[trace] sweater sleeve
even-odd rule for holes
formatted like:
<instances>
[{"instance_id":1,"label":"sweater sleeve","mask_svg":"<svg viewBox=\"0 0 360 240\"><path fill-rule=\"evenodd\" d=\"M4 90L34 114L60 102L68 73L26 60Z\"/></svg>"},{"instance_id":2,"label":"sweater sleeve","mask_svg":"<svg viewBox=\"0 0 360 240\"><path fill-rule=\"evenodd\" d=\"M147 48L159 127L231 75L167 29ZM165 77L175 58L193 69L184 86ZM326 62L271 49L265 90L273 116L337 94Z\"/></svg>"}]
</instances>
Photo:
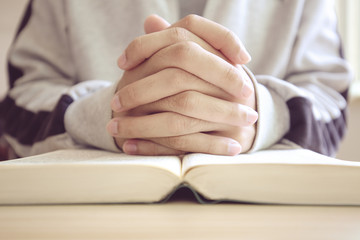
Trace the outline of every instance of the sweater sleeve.
<instances>
[{"instance_id":1,"label":"sweater sleeve","mask_svg":"<svg viewBox=\"0 0 360 240\"><path fill-rule=\"evenodd\" d=\"M302 17L293 46L292 51L284 79L266 75L255 75L257 95L259 118L257 129L257 135L252 150L254 151L268 147L282 139L286 139L304 148L328 155L334 156L346 129L347 94L352 75L348 65L343 56L340 38L337 32L336 17L331 1L321 0L305 2Z\"/></svg>"},{"instance_id":2,"label":"sweater sleeve","mask_svg":"<svg viewBox=\"0 0 360 240\"><path fill-rule=\"evenodd\" d=\"M116 151L117 149L112 138L106 132L105 123L110 120L111 114L109 103L114 91L114 85L107 81L98 80L79 83L76 76L76 70L72 61L72 54L66 34L67 29L64 11L63 1L44 1L34 0L29 3L22 22L9 53L8 65L10 89L7 95L0 105L0 116L4 130L4 136L19 156L25 156L37 154L63 148L76 148L84 146L93 146Z\"/></svg>"}]
</instances>

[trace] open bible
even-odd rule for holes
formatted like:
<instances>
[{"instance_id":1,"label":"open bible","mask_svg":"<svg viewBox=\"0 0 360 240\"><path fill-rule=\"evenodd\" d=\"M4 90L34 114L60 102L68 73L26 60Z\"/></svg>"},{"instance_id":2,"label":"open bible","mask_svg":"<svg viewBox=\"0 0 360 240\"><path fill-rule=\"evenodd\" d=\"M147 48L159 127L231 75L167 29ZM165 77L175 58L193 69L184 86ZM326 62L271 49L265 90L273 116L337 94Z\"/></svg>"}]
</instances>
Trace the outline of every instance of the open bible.
<instances>
[{"instance_id":1,"label":"open bible","mask_svg":"<svg viewBox=\"0 0 360 240\"><path fill-rule=\"evenodd\" d=\"M360 205L360 162L344 161L328 157L303 149L276 148L249 154L243 154L232 157L198 154L189 154L181 157L171 156L150 157L146 156L133 156L90 149L62 150L35 156L2 162L0 164L0 204L57 204L80 203L133 203L160 202L165 200L180 187L188 187L196 194L199 201L226 201L280 204L314 204L337 205Z\"/></svg>"}]
</instances>

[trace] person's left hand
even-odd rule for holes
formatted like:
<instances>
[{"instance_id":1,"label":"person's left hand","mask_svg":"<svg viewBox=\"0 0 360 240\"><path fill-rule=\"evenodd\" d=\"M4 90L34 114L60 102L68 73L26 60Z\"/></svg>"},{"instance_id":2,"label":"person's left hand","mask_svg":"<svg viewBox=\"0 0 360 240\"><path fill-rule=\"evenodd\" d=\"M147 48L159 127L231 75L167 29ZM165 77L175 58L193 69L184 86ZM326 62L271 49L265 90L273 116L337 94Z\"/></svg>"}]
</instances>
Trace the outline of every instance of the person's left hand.
<instances>
[{"instance_id":1,"label":"person's left hand","mask_svg":"<svg viewBox=\"0 0 360 240\"><path fill-rule=\"evenodd\" d=\"M230 85L221 85L224 90L215 86L206 86L205 89L211 89L205 95L192 91L188 91L194 86L190 86L181 93L180 89L164 88L165 83L161 81L147 81L143 79L139 81L131 82L122 81L117 95L121 102L126 103L121 112L127 111L129 116L147 116L150 114L162 112L171 112L180 114L191 118L200 119L205 121L222 123L222 127L215 128L211 131L203 132L191 132L186 135L186 129L183 129L172 136L160 137L150 137L143 133L135 133L139 129L144 129L144 126L133 124L137 122L142 125L149 123L145 121L134 121L141 118L121 118L122 125L130 126L131 129L127 129L127 133L131 132L136 134L125 136L131 139L122 143L122 148L126 153L148 155L171 154L180 154L184 152L200 152L217 154L232 155L239 153L241 149L238 146L240 142L243 151L247 151L250 147L255 135L254 118L254 114L250 115L249 123L244 123L244 117L248 116L246 106L255 109L255 98L253 93L246 97L233 96L239 93ZM159 51L159 44L154 47L141 47L148 50L141 53L131 54L129 48L140 49L130 44L127 50L129 56L135 56L135 58L128 60L126 68L130 69L142 65L149 65L145 59ZM229 59L206 44L200 43L203 47L224 59ZM235 140L232 144L227 140L228 149L221 149L223 145L222 140L230 138ZM220 27L208 22L204 26L211 27ZM240 65L237 65L239 72L244 72ZM151 128L160 128L165 126L148 126ZM134 96L141 96L140 99L133 99ZM115 113L115 119L122 114ZM132 121L128 124L124 124L124 121ZM149 19L145 24L149 27ZM234 54L230 58L236 59ZM160 46L160 49L168 46ZM249 79L247 84L252 83ZM219 84L226 81L219 81ZM177 25L182 25L180 21ZM232 43L237 42L232 39ZM223 51L227 51L226 46ZM120 135L124 136L124 132Z\"/></svg>"}]
</instances>

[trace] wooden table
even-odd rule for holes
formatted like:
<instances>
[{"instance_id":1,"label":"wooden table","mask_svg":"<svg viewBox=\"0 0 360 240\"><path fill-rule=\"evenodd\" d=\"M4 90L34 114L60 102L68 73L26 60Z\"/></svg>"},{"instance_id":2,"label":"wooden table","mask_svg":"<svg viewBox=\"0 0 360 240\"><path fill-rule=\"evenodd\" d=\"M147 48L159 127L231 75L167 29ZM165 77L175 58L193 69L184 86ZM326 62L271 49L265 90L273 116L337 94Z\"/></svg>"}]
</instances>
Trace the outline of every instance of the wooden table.
<instances>
[{"instance_id":1,"label":"wooden table","mask_svg":"<svg viewBox=\"0 0 360 240\"><path fill-rule=\"evenodd\" d=\"M228 204L203 205L190 201L179 200L163 204L87 205L23 206L0 206L0 239L6 240L17 239L103 239L262 239L283 239L292 240L297 239L360 240L360 207L295 206Z\"/></svg>"}]
</instances>

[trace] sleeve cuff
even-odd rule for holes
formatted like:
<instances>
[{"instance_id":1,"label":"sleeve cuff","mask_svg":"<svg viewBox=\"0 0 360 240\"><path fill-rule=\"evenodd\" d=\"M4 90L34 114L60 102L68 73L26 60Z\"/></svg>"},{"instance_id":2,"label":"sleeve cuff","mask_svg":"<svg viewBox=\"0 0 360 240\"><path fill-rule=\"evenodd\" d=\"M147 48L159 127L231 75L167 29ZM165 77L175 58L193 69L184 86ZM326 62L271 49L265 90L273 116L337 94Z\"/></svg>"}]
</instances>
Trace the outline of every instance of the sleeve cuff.
<instances>
[{"instance_id":1,"label":"sleeve cuff","mask_svg":"<svg viewBox=\"0 0 360 240\"><path fill-rule=\"evenodd\" d=\"M116 88L116 84L111 84L104 81L106 84L92 94L86 94L82 97L80 97L70 105L65 114L65 127L67 132L73 137L76 142L83 145L87 145L111 151L119 152L120 150L116 145L112 136L109 135L106 129L106 125L110 120L112 116L112 112L110 106L111 99L113 98ZM90 80L88 84L92 84Z\"/></svg>"},{"instance_id":2,"label":"sleeve cuff","mask_svg":"<svg viewBox=\"0 0 360 240\"><path fill-rule=\"evenodd\" d=\"M258 120L256 124L256 136L252 146L249 152L253 152L258 151L262 149L266 149L270 147L282 139L285 134L289 131L290 125L290 121L289 112L286 104L284 100L276 93L270 89L261 84L257 82L255 77L250 70L245 67L243 67L253 82L255 90L257 111L259 115Z\"/></svg>"}]
</instances>

